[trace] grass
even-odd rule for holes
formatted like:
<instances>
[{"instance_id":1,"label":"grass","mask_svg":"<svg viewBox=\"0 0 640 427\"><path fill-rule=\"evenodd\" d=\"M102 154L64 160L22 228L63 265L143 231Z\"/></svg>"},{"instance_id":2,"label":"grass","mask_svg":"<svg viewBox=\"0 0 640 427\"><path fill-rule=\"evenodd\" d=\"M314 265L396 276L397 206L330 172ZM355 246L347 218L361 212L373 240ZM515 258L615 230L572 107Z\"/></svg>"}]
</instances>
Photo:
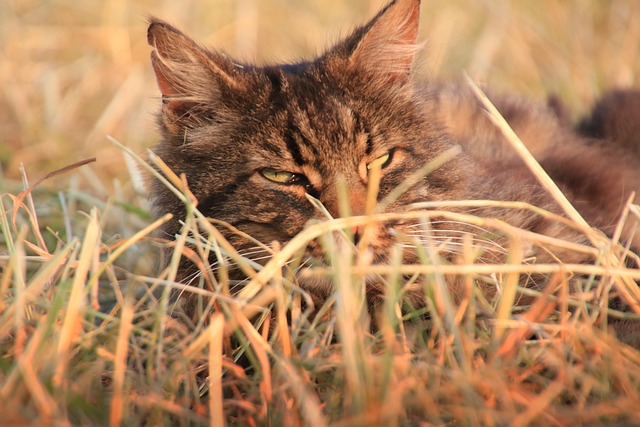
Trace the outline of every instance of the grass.
<instances>
[{"instance_id":1,"label":"grass","mask_svg":"<svg viewBox=\"0 0 640 427\"><path fill-rule=\"evenodd\" d=\"M133 167L145 168L135 156L154 144L153 117L158 99L148 60L144 23L147 12L165 17L207 41L240 56L271 61L311 54L374 12L383 2L335 2L235 1L164 3L124 0L92 2L8 0L0 5L0 122L0 162L4 172L0 185L0 411L3 423L45 425L374 425L640 425L640 352L617 341L600 321L609 293L622 293L638 305L639 270L624 268L625 248L587 229L568 211L568 221L596 242L595 248L550 240L488 219L469 215L454 217L506 236L513 248L525 240L546 247L557 245L592 256L594 263L581 265L531 264L513 249L507 263L491 265L477 263L478 249L466 243L463 266L438 263L438 248L425 244L421 266L378 266L360 262L352 247L326 237L357 223L398 216L374 213L370 218L339 218L311 226L284 247L271 247L273 258L263 269L238 255L194 206L175 245L179 253L187 242L195 243L194 254L206 259L211 250L244 266L251 279L238 296L231 294L225 268L203 273L201 287L187 287L175 282L176 258L163 272L156 271L162 245L153 232L165 218L153 221L144 194L136 191ZM629 1L451 2L436 0L423 3L423 32L429 41L422 60L422 76L451 77L465 70L477 80L542 99L548 91L561 95L577 117L608 86L636 84L640 76L638 4ZM314 318L305 310L310 296L294 285L285 265L294 263L309 239L321 239L334 262L327 268L312 267L301 274L330 277L337 291ZM364 274L379 274L388 284L374 333L361 291ZM425 277L429 305L422 311L401 310L401 275ZM172 290L201 296L201 316L191 322L169 295ZM550 279L540 290L518 289L517 275L543 273ZM465 296L456 301L444 285L443 274L460 274ZM188 191L175 176L167 182L191 205ZM489 296L479 290L482 283L490 283L499 291ZM433 211L418 210L411 214L426 223ZM518 294L531 297L526 305L514 306ZM447 204L427 206L447 216ZM638 217L638 207L629 206L628 221ZM98 161L81 166L76 163L93 156ZM508 207L536 210L515 202ZM634 317L628 313L611 313L612 317Z\"/></svg>"}]
</instances>

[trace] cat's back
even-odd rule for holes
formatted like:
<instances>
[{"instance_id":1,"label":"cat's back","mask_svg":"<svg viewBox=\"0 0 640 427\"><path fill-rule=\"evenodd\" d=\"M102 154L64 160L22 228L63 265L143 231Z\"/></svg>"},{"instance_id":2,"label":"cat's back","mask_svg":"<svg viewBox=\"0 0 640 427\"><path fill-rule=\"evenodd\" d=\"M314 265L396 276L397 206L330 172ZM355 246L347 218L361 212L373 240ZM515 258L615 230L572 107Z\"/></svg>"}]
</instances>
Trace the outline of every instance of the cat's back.
<instances>
[{"instance_id":1,"label":"cat's back","mask_svg":"<svg viewBox=\"0 0 640 427\"><path fill-rule=\"evenodd\" d=\"M631 193L640 193L640 91L627 90L608 93L579 124L575 129L554 105L510 94L499 94L487 91L489 98L532 154L585 218L592 224L611 235ZM499 129L492 121L469 86L463 83L434 84L428 91L432 101L428 113L438 116L442 124L463 150L479 164L484 174L480 179L498 176L505 182L492 182L498 192L503 187L516 187L526 173L526 166ZM634 237L633 243L635 247L640 247L640 237ZM631 233L629 225L626 230Z\"/></svg>"},{"instance_id":2,"label":"cat's back","mask_svg":"<svg viewBox=\"0 0 640 427\"><path fill-rule=\"evenodd\" d=\"M539 160L570 150L582 151L587 147L594 147L604 153L615 153L622 159L632 157L632 162L640 162L640 89L618 89L607 92L596 102L590 111L573 126L567 108L555 97L551 97L544 103L516 94L496 92L486 89L488 97L535 158ZM481 162L507 162L516 158L516 154L501 132L491 119L467 83L457 81L432 84L421 90L431 98L427 115L437 115L446 129L467 152Z\"/></svg>"},{"instance_id":3,"label":"cat's back","mask_svg":"<svg viewBox=\"0 0 640 427\"><path fill-rule=\"evenodd\" d=\"M466 152L482 164L491 165L514 162L518 156L499 128L493 123L480 101L467 83L455 81L433 84L424 90L431 98L428 114L437 116L447 131ZM561 146L579 147L584 144L567 124L567 119L560 116L558 108L550 103L542 103L516 94L495 92L490 89L484 89L488 97L535 158L541 159L546 157Z\"/></svg>"},{"instance_id":4,"label":"cat's back","mask_svg":"<svg viewBox=\"0 0 640 427\"><path fill-rule=\"evenodd\" d=\"M622 147L634 155L636 159L640 159L640 89L618 89L606 93L595 105L591 112L580 121L577 127L578 132L582 135L589 137L609 140Z\"/></svg>"}]
</instances>

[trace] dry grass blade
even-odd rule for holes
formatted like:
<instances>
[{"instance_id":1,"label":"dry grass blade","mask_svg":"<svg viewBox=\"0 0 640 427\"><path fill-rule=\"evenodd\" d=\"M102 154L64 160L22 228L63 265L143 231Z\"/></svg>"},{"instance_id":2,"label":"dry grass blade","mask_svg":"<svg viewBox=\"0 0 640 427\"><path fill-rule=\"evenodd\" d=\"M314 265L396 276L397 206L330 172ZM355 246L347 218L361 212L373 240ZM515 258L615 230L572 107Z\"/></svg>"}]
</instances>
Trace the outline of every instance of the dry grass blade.
<instances>
[{"instance_id":1,"label":"dry grass blade","mask_svg":"<svg viewBox=\"0 0 640 427\"><path fill-rule=\"evenodd\" d=\"M77 249L77 241L73 241L57 252L33 277L29 282L29 284L19 296L22 301L1 310L2 316L0 316L0 336L6 335L12 327L11 323L7 321L10 316L18 314L15 311L20 307L24 307L36 300L46 287L52 283L52 278L59 269L74 256L71 252Z\"/></svg>"},{"instance_id":2,"label":"dry grass blade","mask_svg":"<svg viewBox=\"0 0 640 427\"><path fill-rule=\"evenodd\" d=\"M516 302L518 284L520 283L520 273L513 271L506 274L502 286L502 295L499 302L495 324L496 329L494 338L498 340L502 339L504 331L504 325L507 320L511 318L511 313ZM523 254L524 250L522 240L516 235L510 239L507 261L508 265L520 265L523 261Z\"/></svg>"},{"instance_id":3,"label":"dry grass blade","mask_svg":"<svg viewBox=\"0 0 640 427\"><path fill-rule=\"evenodd\" d=\"M114 395L111 403L109 423L113 427L122 425L123 419L125 412L126 396L125 383L127 368L127 355L129 351L129 340L134 313L132 303L127 300L124 305L120 322L120 327L116 349L114 364L114 374L113 378L114 384Z\"/></svg>"},{"instance_id":4,"label":"dry grass blade","mask_svg":"<svg viewBox=\"0 0 640 427\"><path fill-rule=\"evenodd\" d=\"M394 201L423 178L444 165L461 152L461 148L459 146L455 146L438 155L437 157L419 169L406 179L389 193L385 198L378 203L375 210L377 212L382 212Z\"/></svg>"},{"instance_id":5,"label":"dry grass blade","mask_svg":"<svg viewBox=\"0 0 640 427\"><path fill-rule=\"evenodd\" d=\"M238 310L234 310L234 317L250 342L258 358L260 370L261 368L262 379L260 383L260 389L264 400L260 414L261 418L266 415L268 407L272 400L273 392L271 377L271 366L269 360L268 354L273 352L271 347L257 331L252 323Z\"/></svg>"},{"instance_id":6,"label":"dry grass blade","mask_svg":"<svg viewBox=\"0 0 640 427\"><path fill-rule=\"evenodd\" d=\"M96 282L99 277L112 265L117 258L123 254L126 250L130 248L142 239L146 237L172 218L172 214L165 214L124 241L111 253L105 262L101 263L100 268L95 273L90 281L91 282Z\"/></svg>"},{"instance_id":7,"label":"dry grass blade","mask_svg":"<svg viewBox=\"0 0 640 427\"><path fill-rule=\"evenodd\" d=\"M37 364L35 360L38 349L42 344L46 333L45 320L43 317L38 328L32 337L27 348L18 361L19 372L25 382L27 387L34 398L37 407L44 419L49 419L56 415L58 411L55 396L50 393L42 382L34 368ZM10 401L11 397L8 391L14 385L8 380L6 389L0 390L0 394L4 401Z\"/></svg>"},{"instance_id":8,"label":"dry grass blade","mask_svg":"<svg viewBox=\"0 0 640 427\"><path fill-rule=\"evenodd\" d=\"M487 110L490 118L501 131L507 140L518 154L541 184L556 201L566 214L577 224L581 227L583 232L590 237L594 245L598 246L602 239L595 233L589 225L569 201L556 184L543 169L509 125L505 119L478 86L467 76L468 83L478 98Z\"/></svg>"},{"instance_id":9,"label":"dry grass blade","mask_svg":"<svg viewBox=\"0 0 640 427\"><path fill-rule=\"evenodd\" d=\"M210 423L211 427L224 427L226 424L224 416L223 399L223 368L222 364L223 354L224 318L221 314L215 314L212 318L208 331L209 345L209 377L211 382L209 390L209 402L211 418Z\"/></svg>"},{"instance_id":10,"label":"dry grass blade","mask_svg":"<svg viewBox=\"0 0 640 427\"><path fill-rule=\"evenodd\" d=\"M305 421L303 425L307 425L311 427L324 427L328 425L326 418L323 414L322 405L317 396L311 391L312 387L307 381L305 382L288 361L284 360L280 363L291 387L296 400L301 409L302 415Z\"/></svg>"},{"instance_id":11,"label":"dry grass blade","mask_svg":"<svg viewBox=\"0 0 640 427\"><path fill-rule=\"evenodd\" d=\"M91 215L91 219L85 236L83 240L82 245L72 286L71 294L69 298L68 310L65 316L61 329L61 334L56 353L58 356L58 361L56 369L55 382L59 385L67 381L66 374L68 361L71 359L70 354L72 345L76 340L80 339L83 328L83 313L88 284L87 279L90 270L94 260L99 251L101 231L97 210L93 209Z\"/></svg>"},{"instance_id":12,"label":"dry grass blade","mask_svg":"<svg viewBox=\"0 0 640 427\"><path fill-rule=\"evenodd\" d=\"M565 273L561 272L555 273L545 287L543 291L527 311L519 316L523 323L520 327L517 327L507 332L496 354L496 357L513 357L521 347L521 346L531 333L530 325L543 322L553 311L556 305L555 301L551 300L549 297L561 283L566 286Z\"/></svg>"},{"instance_id":13,"label":"dry grass blade","mask_svg":"<svg viewBox=\"0 0 640 427\"><path fill-rule=\"evenodd\" d=\"M68 172L82 166L96 161L96 158L91 158L82 160L53 171L48 173L44 176L40 178L35 182L31 184L28 188L21 192L16 198L14 202L14 206L21 206L24 198L30 195L33 190L39 185L46 180L51 178ZM13 221L15 226L16 216L16 211L14 211Z\"/></svg>"}]
</instances>

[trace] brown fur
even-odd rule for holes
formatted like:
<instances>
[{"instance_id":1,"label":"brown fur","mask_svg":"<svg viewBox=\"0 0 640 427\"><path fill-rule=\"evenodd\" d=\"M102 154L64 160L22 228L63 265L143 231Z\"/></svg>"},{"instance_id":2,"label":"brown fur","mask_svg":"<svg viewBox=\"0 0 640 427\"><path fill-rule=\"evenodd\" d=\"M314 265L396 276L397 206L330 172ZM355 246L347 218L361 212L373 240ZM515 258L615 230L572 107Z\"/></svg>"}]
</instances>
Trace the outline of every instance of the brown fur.
<instances>
[{"instance_id":1,"label":"brown fur","mask_svg":"<svg viewBox=\"0 0 640 427\"><path fill-rule=\"evenodd\" d=\"M379 194L380 200L418 169L458 143L464 152L413 186L386 208L391 212L409 211L415 202L477 199L526 201L559 214L559 209L511 150L467 88L459 84L413 83L411 78L418 28L420 0L395 0L352 35L312 62L261 67L237 62L222 52L207 50L167 23L153 19L147 33L152 50L151 59L164 100L159 122L163 138L155 151L177 174L184 173L203 213L232 225L267 244L274 240L285 244L311 220L323 217L307 200L306 193L320 200L334 218L340 216L337 182L347 183L352 214L364 214L368 181L367 164L390 153L390 160L383 165ZM631 159L620 162L619 146L582 138L558 120L558 109L515 97L493 96L500 111L586 219L611 234L629 193L640 188L640 178ZM473 212L539 233L579 243L588 243L583 234L525 211L485 208ZM395 221L377 226L370 241L376 262L386 261L398 233L421 237L415 223ZM184 209L178 199L159 182L152 183L151 198L158 213L171 212L177 218L163 229L170 237L179 231ZM444 245L451 243L449 260L453 259L464 234L474 233L474 228L449 221L433 221L431 235ZM569 263L587 261L574 254L554 253L532 248L530 255L543 262L558 258ZM296 174L294 180L287 185L266 179L264 168ZM254 244L229 231L226 236L241 252L255 249ZM329 284L321 281L301 284L321 297L331 292ZM307 254L322 258L320 247L311 242ZM416 254L407 249L404 262L416 262ZM371 294L379 291L380 285L374 280L369 283ZM194 268L185 262L182 275L186 277ZM638 147L627 135L621 145ZM418 304L422 292L408 295ZM640 240L627 235L638 248Z\"/></svg>"},{"instance_id":2,"label":"brown fur","mask_svg":"<svg viewBox=\"0 0 640 427\"><path fill-rule=\"evenodd\" d=\"M577 128L578 132L588 137L603 139L616 143L636 156L636 158L640 158L640 90L620 89L607 93L595 106L590 114L581 120Z\"/></svg>"},{"instance_id":3,"label":"brown fur","mask_svg":"<svg viewBox=\"0 0 640 427\"><path fill-rule=\"evenodd\" d=\"M609 140L581 137L564 124L553 107L536 104L529 100L512 95L507 96L490 94L490 98L515 132L546 171L590 224L603 230L608 234L612 233L631 193L640 189L640 172L636 166L640 158L614 144ZM518 169L524 168L517 154L480 106L479 101L466 85L449 84L440 86L434 109L439 113L449 132L465 149L473 157L493 174L497 170L512 174ZM624 237L631 239L634 246L640 249L640 236L631 234L633 224L629 224ZM624 134L625 138L619 144L640 146L640 134L635 134L636 142L630 134ZM625 120L631 122L630 111L625 111ZM633 110L640 120L640 108ZM603 106L597 105L595 111L601 111ZM613 126L602 122L602 126Z\"/></svg>"}]
</instances>

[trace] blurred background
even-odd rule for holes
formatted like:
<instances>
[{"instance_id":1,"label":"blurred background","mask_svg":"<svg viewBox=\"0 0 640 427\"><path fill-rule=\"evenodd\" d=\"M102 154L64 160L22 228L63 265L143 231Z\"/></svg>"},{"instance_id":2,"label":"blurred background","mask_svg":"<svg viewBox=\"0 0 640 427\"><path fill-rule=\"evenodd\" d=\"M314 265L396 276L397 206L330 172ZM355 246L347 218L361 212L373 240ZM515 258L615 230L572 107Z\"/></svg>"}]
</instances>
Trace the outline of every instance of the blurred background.
<instances>
[{"instance_id":1,"label":"blurred background","mask_svg":"<svg viewBox=\"0 0 640 427\"><path fill-rule=\"evenodd\" d=\"M79 186L89 186L108 195L114 185L127 191L130 178L121 152L107 138L107 134L142 154L157 141L153 117L159 106L158 93L148 60L150 50L146 42L146 20L151 14L163 18L208 45L222 49L242 59L261 63L310 58L371 17L387 0L174 0L1 0L0 5L0 164L5 183L19 178L22 163L29 175L35 177L87 157L97 157L97 163L82 168ZM475 79L507 91L515 91L543 100L549 92L559 95L569 105L575 119L605 88L639 85L640 72L640 2L633 0L424 0L422 6L422 39L428 42L418 61L420 78L460 78L466 72Z\"/></svg>"}]
</instances>

